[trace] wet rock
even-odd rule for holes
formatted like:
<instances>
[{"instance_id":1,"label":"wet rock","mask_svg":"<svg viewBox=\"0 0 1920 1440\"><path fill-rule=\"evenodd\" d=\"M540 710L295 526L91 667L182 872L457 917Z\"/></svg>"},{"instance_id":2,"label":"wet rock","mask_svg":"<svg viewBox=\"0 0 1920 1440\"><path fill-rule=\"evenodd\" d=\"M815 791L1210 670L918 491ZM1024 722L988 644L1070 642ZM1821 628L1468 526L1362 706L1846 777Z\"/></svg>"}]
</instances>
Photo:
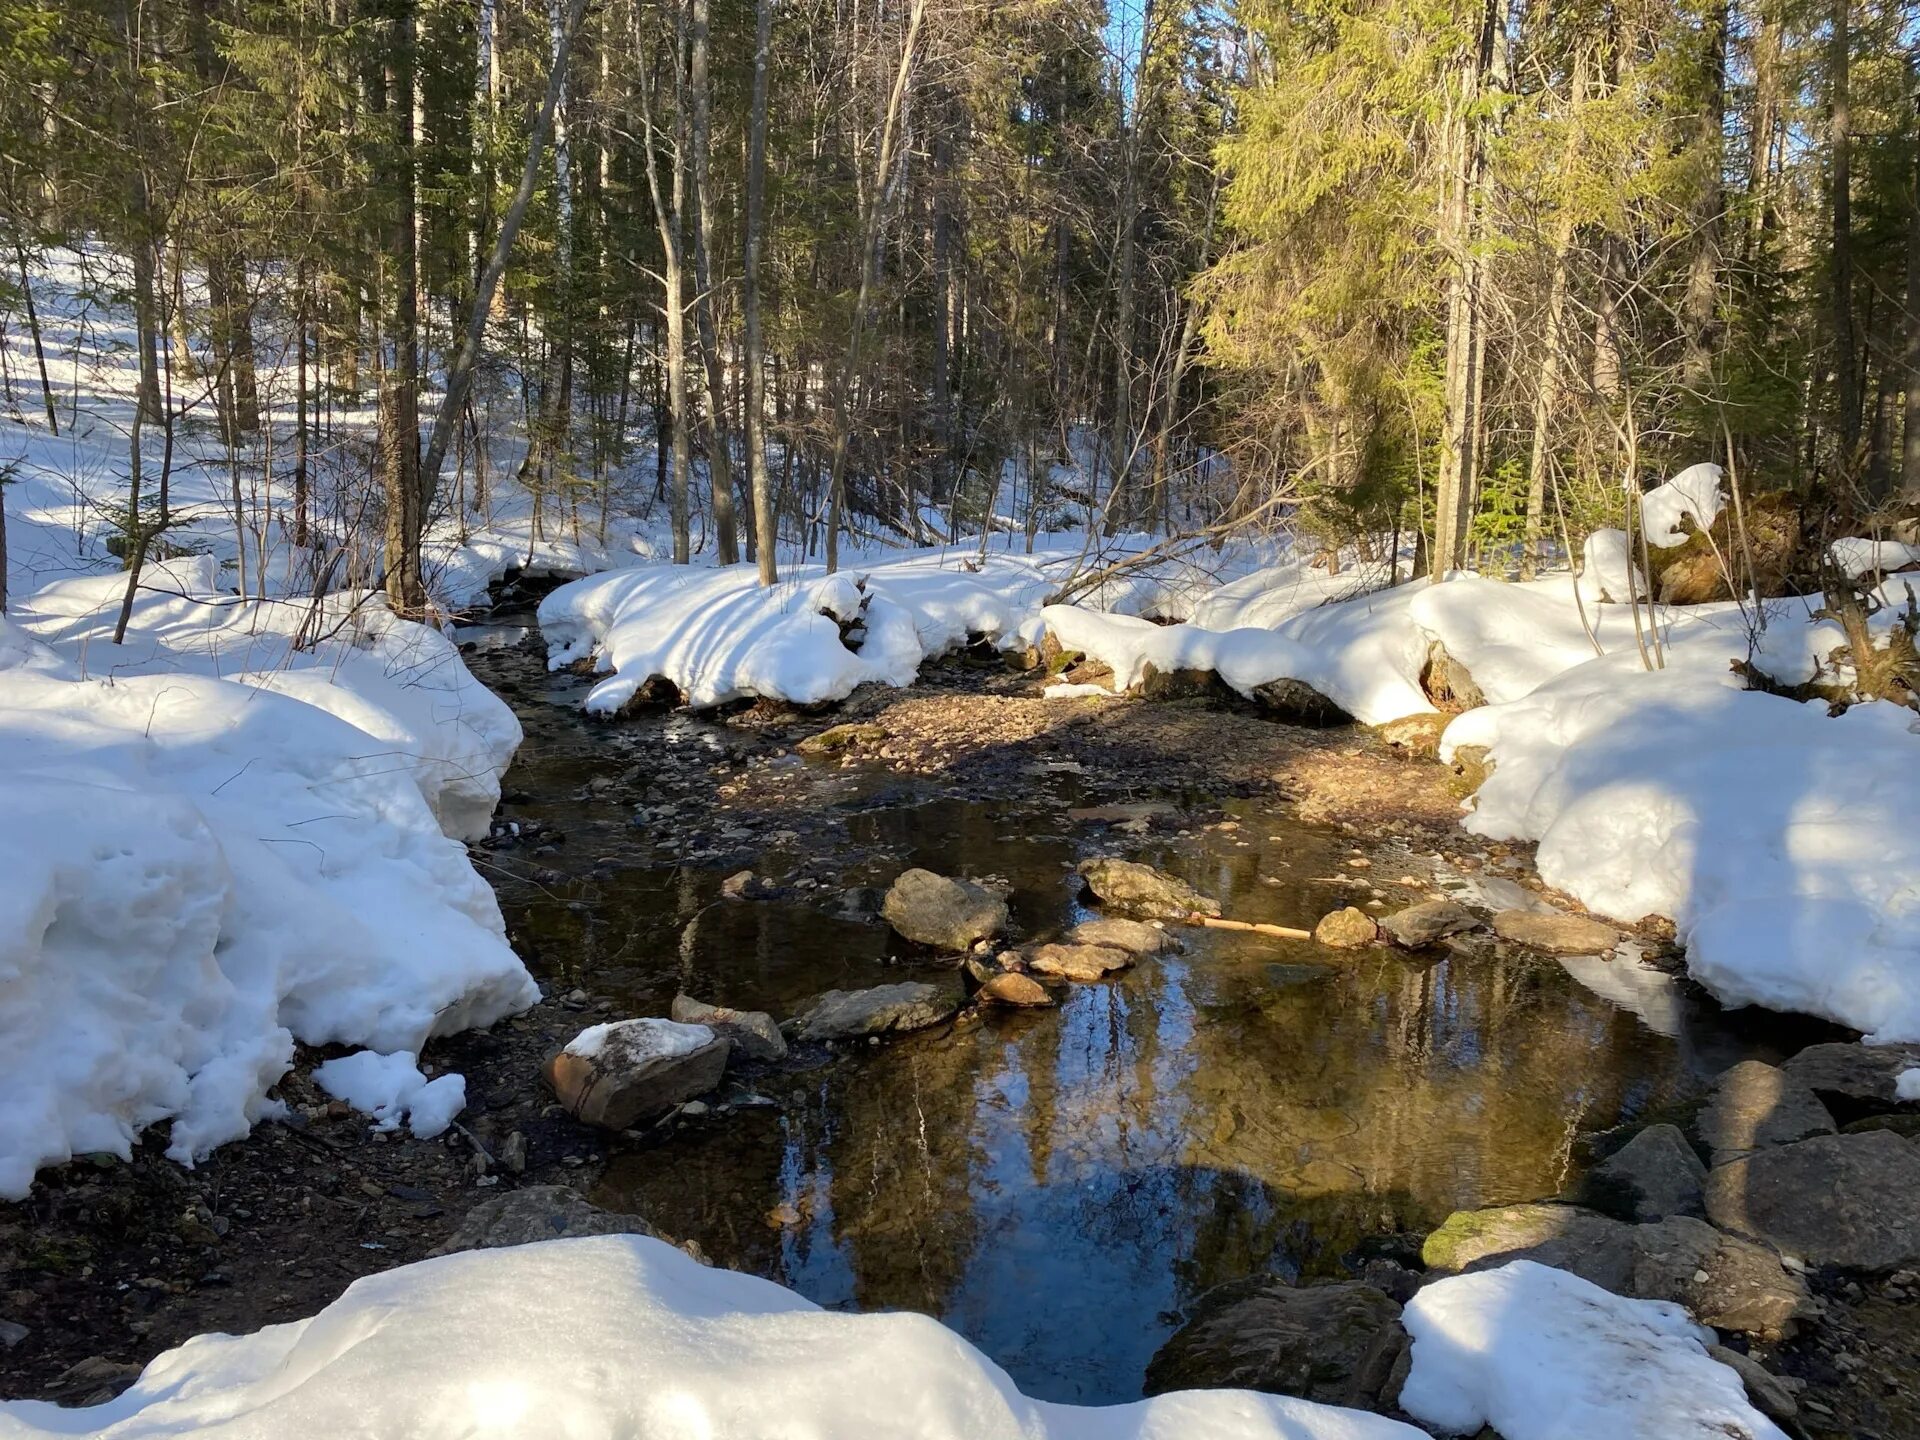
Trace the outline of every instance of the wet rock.
<instances>
[{"instance_id":1,"label":"wet rock","mask_svg":"<svg viewBox=\"0 0 1920 1440\"><path fill-rule=\"evenodd\" d=\"M871 921L879 915L885 899L885 892L874 886L858 886L842 890L832 901L832 913L844 919L860 921Z\"/></svg>"},{"instance_id":2,"label":"wet rock","mask_svg":"<svg viewBox=\"0 0 1920 1440\"><path fill-rule=\"evenodd\" d=\"M32 1332L30 1328L12 1321L0 1319L0 1351L11 1350L31 1336Z\"/></svg>"},{"instance_id":3,"label":"wet rock","mask_svg":"<svg viewBox=\"0 0 1920 1440\"><path fill-rule=\"evenodd\" d=\"M1274 1276L1259 1276L1217 1287L1197 1300L1186 1322L1149 1361L1144 1388L1148 1396L1184 1389L1242 1388L1303 1398L1320 1403L1364 1409L1381 1408L1381 1398L1408 1339L1399 1322L1400 1305L1375 1287L1354 1281L1295 1288Z\"/></svg>"},{"instance_id":4,"label":"wet rock","mask_svg":"<svg viewBox=\"0 0 1920 1440\"><path fill-rule=\"evenodd\" d=\"M528 1159L528 1150L526 1136L522 1131L514 1130L502 1145L500 1153L500 1162L509 1174L520 1175L526 1171Z\"/></svg>"},{"instance_id":5,"label":"wet rock","mask_svg":"<svg viewBox=\"0 0 1920 1440\"><path fill-rule=\"evenodd\" d=\"M1781 1065L1786 1076L1823 1097L1866 1104L1891 1105L1898 1102L1895 1087L1897 1076L1903 1071L1920 1065L1920 1045L1871 1046L1859 1043L1827 1043L1806 1048Z\"/></svg>"},{"instance_id":6,"label":"wet rock","mask_svg":"<svg viewBox=\"0 0 1920 1440\"><path fill-rule=\"evenodd\" d=\"M1479 922L1472 912L1456 902L1442 899L1425 902L1380 919L1378 928L1394 943L1407 948L1422 948L1451 935L1475 928Z\"/></svg>"},{"instance_id":7,"label":"wet rock","mask_svg":"<svg viewBox=\"0 0 1920 1440\"><path fill-rule=\"evenodd\" d=\"M1357 907L1349 906L1325 915L1314 928L1313 937L1317 943L1330 948L1356 948L1376 944L1380 937L1380 926L1372 916Z\"/></svg>"},{"instance_id":8,"label":"wet rock","mask_svg":"<svg viewBox=\"0 0 1920 1440\"><path fill-rule=\"evenodd\" d=\"M794 1026L801 1038L813 1041L837 1040L911 1031L938 1024L950 1018L958 1009L956 997L932 984L924 982L904 982L856 991L828 990Z\"/></svg>"},{"instance_id":9,"label":"wet rock","mask_svg":"<svg viewBox=\"0 0 1920 1440\"><path fill-rule=\"evenodd\" d=\"M977 941L1002 933L1009 921L1006 900L969 881L951 879L917 867L901 873L887 893L881 912L897 933L911 941L947 951L965 951Z\"/></svg>"},{"instance_id":10,"label":"wet rock","mask_svg":"<svg viewBox=\"0 0 1920 1440\"><path fill-rule=\"evenodd\" d=\"M879 744L888 738L888 731L881 725L869 723L847 723L834 726L799 741L794 748L801 754L814 756L836 754L862 744Z\"/></svg>"},{"instance_id":11,"label":"wet rock","mask_svg":"<svg viewBox=\"0 0 1920 1440\"><path fill-rule=\"evenodd\" d=\"M1513 909L1499 912L1492 919L1493 930L1503 939L1556 954L1607 954L1618 942L1621 936L1614 928L1599 921L1562 912Z\"/></svg>"},{"instance_id":12,"label":"wet rock","mask_svg":"<svg viewBox=\"0 0 1920 1440\"><path fill-rule=\"evenodd\" d=\"M1871 1271L1889 1270L1920 1261L1920 1148L1890 1131L1883 1130L1845 1135L1822 1135L1760 1151L1712 1170L1705 1185L1708 1218L1723 1229L1754 1238L1805 1261Z\"/></svg>"},{"instance_id":13,"label":"wet rock","mask_svg":"<svg viewBox=\"0 0 1920 1440\"><path fill-rule=\"evenodd\" d=\"M1676 1215L1697 1216L1704 1215L1703 1184L1708 1170L1678 1127L1658 1123L1639 1132L1627 1144L1596 1167L1587 1180L1583 1197L1588 1203L1626 1219L1648 1223Z\"/></svg>"},{"instance_id":14,"label":"wet rock","mask_svg":"<svg viewBox=\"0 0 1920 1440\"><path fill-rule=\"evenodd\" d=\"M750 870L743 870L727 877L722 884L720 893L724 899L745 901L770 898L777 893L777 887L770 885Z\"/></svg>"},{"instance_id":15,"label":"wet rock","mask_svg":"<svg viewBox=\"0 0 1920 1440\"><path fill-rule=\"evenodd\" d=\"M1103 946L1127 951L1137 956L1154 956L1178 952L1182 947L1181 941L1168 931L1147 923L1118 917L1101 917L1077 924L1065 937L1069 944Z\"/></svg>"},{"instance_id":16,"label":"wet rock","mask_svg":"<svg viewBox=\"0 0 1920 1440\"><path fill-rule=\"evenodd\" d=\"M767 1012L743 1011L717 1006L683 994L675 997L670 1006L670 1016L675 1022L703 1025L729 1040L735 1051L749 1058L766 1061L780 1061L788 1054L786 1041L774 1019Z\"/></svg>"},{"instance_id":17,"label":"wet rock","mask_svg":"<svg viewBox=\"0 0 1920 1440\"><path fill-rule=\"evenodd\" d=\"M604 1211L590 1204L577 1192L561 1185L527 1186L491 1197L469 1210L450 1237L431 1253L437 1255L489 1248L500 1248L553 1239L613 1234L637 1234L661 1239L658 1231L638 1215Z\"/></svg>"},{"instance_id":18,"label":"wet rock","mask_svg":"<svg viewBox=\"0 0 1920 1440\"><path fill-rule=\"evenodd\" d=\"M1011 971L1000 971L984 979L975 992L975 1001L1013 1007L1047 1007L1055 1003L1046 989L1027 975Z\"/></svg>"},{"instance_id":19,"label":"wet rock","mask_svg":"<svg viewBox=\"0 0 1920 1440\"><path fill-rule=\"evenodd\" d=\"M1752 1404L1769 1418L1785 1424L1793 1422L1799 1413L1797 1403L1781 1378L1771 1373L1751 1357L1717 1344L1711 1344L1707 1346L1709 1356L1734 1370L1740 1377Z\"/></svg>"},{"instance_id":20,"label":"wet rock","mask_svg":"<svg viewBox=\"0 0 1920 1440\"><path fill-rule=\"evenodd\" d=\"M1149 918L1177 920L1194 913L1216 916L1222 912L1219 903L1178 879L1146 865L1113 857L1101 857L1081 862L1077 872L1098 900L1121 910Z\"/></svg>"},{"instance_id":21,"label":"wet rock","mask_svg":"<svg viewBox=\"0 0 1920 1440\"><path fill-rule=\"evenodd\" d=\"M631 719L654 713L663 709L676 707L682 703L682 695L676 684L664 675L649 675L619 708L614 719Z\"/></svg>"},{"instance_id":22,"label":"wet rock","mask_svg":"<svg viewBox=\"0 0 1920 1440\"><path fill-rule=\"evenodd\" d=\"M1699 1134L1711 1153L1714 1166L1719 1166L1761 1149L1787 1144L1813 1135L1833 1133L1832 1117L1812 1091L1777 1068L1759 1061L1742 1061L1719 1076L1712 1098L1698 1119Z\"/></svg>"},{"instance_id":23,"label":"wet rock","mask_svg":"<svg viewBox=\"0 0 1920 1440\"><path fill-rule=\"evenodd\" d=\"M666 1113L681 1102L714 1089L721 1081L730 1047L728 1040L703 1026L684 1025L658 1019L639 1019L593 1027L547 1059L543 1072L562 1105L581 1122L621 1131Z\"/></svg>"},{"instance_id":24,"label":"wet rock","mask_svg":"<svg viewBox=\"0 0 1920 1440\"><path fill-rule=\"evenodd\" d=\"M1150 701L1161 702L1195 699L1227 700L1235 693L1211 670L1191 669L1162 670L1149 662L1143 665L1140 676L1130 692Z\"/></svg>"},{"instance_id":25,"label":"wet rock","mask_svg":"<svg viewBox=\"0 0 1920 1440\"><path fill-rule=\"evenodd\" d=\"M1571 1205L1527 1204L1456 1213L1428 1237L1421 1254L1430 1271L1447 1274L1492 1268L1522 1258L1564 1269L1620 1295L1672 1301L1686 1305L1703 1323L1768 1338L1788 1335L1813 1308L1803 1280L1783 1269L1777 1257L1762 1247L1718 1232L1701 1220L1677 1216L1638 1226Z\"/></svg>"},{"instance_id":26,"label":"wet rock","mask_svg":"<svg viewBox=\"0 0 1920 1440\"><path fill-rule=\"evenodd\" d=\"M1325 727L1352 722L1352 716L1335 702L1303 681L1283 677L1255 687L1251 697L1277 719L1308 726Z\"/></svg>"},{"instance_id":27,"label":"wet rock","mask_svg":"<svg viewBox=\"0 0 1920 1440\"><path fill-rule=\"evenodd\" d=\"M117 1396L136 1380L142 1372L142 1366L115 1361L96 1355L77 1362L59 1375L51 1384L50 1388L60 1392L62 1401L85 1407L101 1404Z\"/></svg>"},{"instance_id":28,"label":"wet rock","mask_svg":"<svg viewBox=\"0 0 1920 1440\"><path fill-rule=\"evenodd\" d=\"M1030 947L1022 952L1028 968L1033 972L1081 982L1097 981L1132 965L1134 957L1130 951L1099 945L1047 943Z\"/></svg>"}]
</instances>

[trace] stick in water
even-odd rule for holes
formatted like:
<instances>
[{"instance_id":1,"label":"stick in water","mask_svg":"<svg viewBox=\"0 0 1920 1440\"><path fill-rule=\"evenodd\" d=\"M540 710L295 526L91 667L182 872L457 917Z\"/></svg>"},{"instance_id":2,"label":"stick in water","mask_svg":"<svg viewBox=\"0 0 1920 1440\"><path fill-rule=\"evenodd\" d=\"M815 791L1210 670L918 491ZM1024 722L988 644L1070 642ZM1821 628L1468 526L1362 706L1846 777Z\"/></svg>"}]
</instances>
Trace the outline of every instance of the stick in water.
<instances>
[{"instance_id":1,"label":"stick in water","mask_svg":"<svg viewBox=\"0 0 1920 1440\"><path fill-rule=\"evenodd\" d=\"M1187 923L1207 927L1254 933L1280 938L1298 940L1310 940L1314 937L1310 931L1272 924L1240 921L1208 916L1198 912L1191 912L1187 917Z\"/></svg>"}]
</instances>

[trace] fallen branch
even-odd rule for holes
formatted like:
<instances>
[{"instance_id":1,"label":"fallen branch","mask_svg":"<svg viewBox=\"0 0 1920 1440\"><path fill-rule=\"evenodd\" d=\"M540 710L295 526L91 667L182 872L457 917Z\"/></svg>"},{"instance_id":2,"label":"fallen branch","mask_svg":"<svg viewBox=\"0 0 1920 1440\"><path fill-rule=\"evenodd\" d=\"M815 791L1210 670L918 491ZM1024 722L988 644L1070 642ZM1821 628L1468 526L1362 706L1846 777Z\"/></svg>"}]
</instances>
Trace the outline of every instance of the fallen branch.
<instances>
[{"instance_id":1,"label":"fallen branch","mask_svg":"<svg viewBox=\"0 0 1920 1440\"><path fill-rule=\"evenodd\" d=\"M1190 912L1186 918L1186 923L1200 926L1252 933L1292 940L1310 940L1314 937L1310 931L1273 924L1240 921L1205 915L1199 912Z\"/></svg>"}]
</instances>

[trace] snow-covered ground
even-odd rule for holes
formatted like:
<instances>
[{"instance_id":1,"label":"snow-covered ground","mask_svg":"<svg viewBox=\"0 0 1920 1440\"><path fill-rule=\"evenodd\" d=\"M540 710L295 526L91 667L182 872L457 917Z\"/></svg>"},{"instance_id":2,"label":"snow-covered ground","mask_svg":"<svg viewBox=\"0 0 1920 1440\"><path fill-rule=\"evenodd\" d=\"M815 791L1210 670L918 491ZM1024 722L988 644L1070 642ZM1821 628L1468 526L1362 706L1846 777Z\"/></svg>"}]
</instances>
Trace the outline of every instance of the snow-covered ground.
<instances>
[{"instance_id":1,"label":"snow-covered ground","mask_svg":"<svg viewBox=\"0 0 1920 1440\"><path fill-rule=\"evenodd\" d=\"M223 1437L354 1436L465 1440L478 1435L633 1436L672 1440L758 1440L773 1436L934 1440L1425 1440L1420 1430L1379 1416L1247 1391L1184 1392L1124 1406L1091 1409L1031 1400L996 1366L936 1320L912 1313L846 1314L826 1311L772 1282L701 1265L670 1245L638 1236L605 1236L455 1254L363 1278L317 1316L244 1336L204 1335L155 1359L132 1389L103 1405L75 1412L37 1401L0 1403L0 1437Z\"/></svg>"}]
</instances>

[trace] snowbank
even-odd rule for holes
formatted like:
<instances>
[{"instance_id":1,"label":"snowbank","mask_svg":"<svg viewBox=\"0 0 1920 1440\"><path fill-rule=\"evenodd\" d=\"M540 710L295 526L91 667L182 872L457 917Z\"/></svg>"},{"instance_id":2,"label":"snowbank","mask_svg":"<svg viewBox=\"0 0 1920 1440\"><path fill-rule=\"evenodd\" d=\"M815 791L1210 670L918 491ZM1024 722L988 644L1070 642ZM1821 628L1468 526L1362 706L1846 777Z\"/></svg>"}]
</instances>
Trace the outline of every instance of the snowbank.
<instances>
[{"instance_id":1,"label":"snowbank","mask_svg":"<svg viewBox=\"0 0 1920 1440\"><path fill-rule=\"evenodd\" d=\"M1629 922L1654 913L1674 919L1693 975L1729 1004L1751 1003L1823 1016L1887 1041L1920 1039L1920 772L1920 745L1912 712L1885 704L1860 705L1833 719L1820 702L1801 704L1745 689L1726 669L1728 653L1698 637L1669 651L1669 669L1645 672L1634 655L1616 654L1575 667L1516 701L1467 712L1448 726L1442 754L1464 745L1487 745L1495 769L1476 797L1468 828L1493 838L1537 838L1540 875L1597 911ZM1793 623L1781 620L1782 647L1795 645Z\"/></svg>"},{"instance_id":2,"label":"snowbank","mask_svg":"<svg viewBox=\"0 0 1920 1440\"><path fill-rule=\"evenodd\" d=\"M1443 1279L1421 1289L1406 1306L1401 1319L1413 1340L1411 1369L1400 1397L1407 1414L1450 1433L1470 1434L1489 1424L1508 1440L1584 1440L1588 1437L1645 1440L1786 1440L1783 1432L1752 1407L1738 1374L1706 1354L1713 1333L1693 1323L1678 1304L1621 1298L1565 1271L1522 1260L1488 1271Z\"/></svg>"},{"instance_id":3,"label":"snowbank","mask_svg":"<svg viewBox=\"0 0 1920 1440\"><path fill-rule=\"evenodd\" d=\"M808 705L843 698L863 682L908 686L924 660L960 645L976 634L1008 644L1051 583L1040 564L1022 557L932 551L829 576L819 566L795 568L778 586L762 589L748 565L714 569L653 565L601 575L561 587L541 602L539 619L553 669L595 654L599 670L616 672L594 688L585 705L592 713L615 713L653 676L670 680L692 706L703 708L754 695ZM857 653L842 640L842 627L858 624L862 632Z\"/></svg>"},{"instance_id":4,"label":"snowbank","mask_svg":"<svg viewBox=\"0 0 1920 1440\"><path fill-rule=\"evenodd\" d=\"M1719 465L1707 461L1687 467L1662 484L1644 493L1641 498L1641 516L1648 541L1656 547L1671 548L1685 543L1688 533L1682 524L1682 516L1690 516L1699 530L1709 529L1721 513L1726 499L1721 483L1723 471Z\"/></svg>"},{"instance_id":5,"label":"snowbank","mask_svg":"<svg viewBox=\"0 0 1920 1440\"><path fill-rule=\"evenodd\" d=\"M1829 556L1836 568L1848 579L1857 580L1867 576L1899 571L1907 567L1920 565L1920 545L1912 545L1893 540L1879 540L1857 537L1846 537L1834 541L1829 548Z\"/></svg>"},{"instance_id":6,"label":"snowbank","mask_svg":"<svg viewBox=\"0 0 1920 1440\"><path fill-rule=\"evenodd\" d=\"M464 1440L481 1433L756 1440L774 1436L817 1436L845 1440L1292 1440L1425 1440L1419 1431L1391 1420L1293 1399L1234 1391L1186 1392L1104 1410L1030 1400L968 1343L930 1318L904 1313L859 1315L828 1312L770 1282L701 1265L662 1241L624 1234L454 1254L359 1280L317 1316L244 1336L204 1335L155 1359L130 1391L88 1411L66 1411L40 1401L0 1402L0 1434L17 1437L109 1435L122 1440L190 1434L233 1440L329 1435Z\"/></svg>"},{"instance_id":7,"label":"snowbank","mask_svg":"<svg viewBox=\"0 0 1920 1440\"><path fill-rule=\"evenodd\" d=\"M483 833L520 728L509 710L470 676L441 634L340 596L314 614L304 604L248 604L195 589L191 565L155 572L170 592L141 595L125 646L109 643L122 578L72 579L41 590L0 630L0 804L10 821L0 835L0 1197L23 1196L37 1168L94 1150L126 1155L141 1129L171 1116L170 1156L189 1164L275 1110L265 1093L289 1065L294 1040L416 1052L428 1037L491 1022L536 1000L537 989L506 943L498 906L455 837ZM313 621L323 643L295 650L291 639Z\"/></svg>"}]
</instances>

